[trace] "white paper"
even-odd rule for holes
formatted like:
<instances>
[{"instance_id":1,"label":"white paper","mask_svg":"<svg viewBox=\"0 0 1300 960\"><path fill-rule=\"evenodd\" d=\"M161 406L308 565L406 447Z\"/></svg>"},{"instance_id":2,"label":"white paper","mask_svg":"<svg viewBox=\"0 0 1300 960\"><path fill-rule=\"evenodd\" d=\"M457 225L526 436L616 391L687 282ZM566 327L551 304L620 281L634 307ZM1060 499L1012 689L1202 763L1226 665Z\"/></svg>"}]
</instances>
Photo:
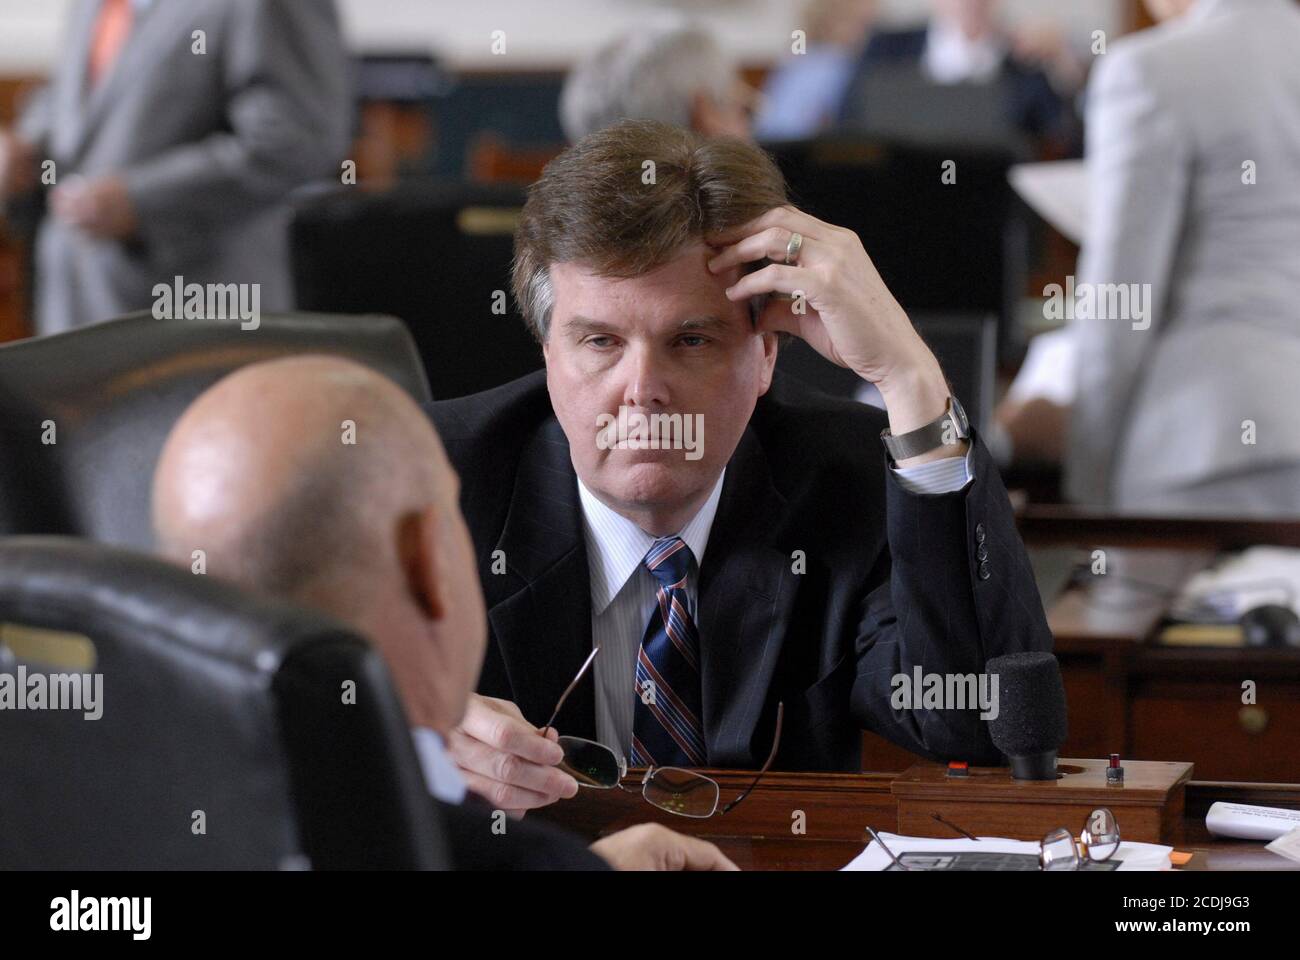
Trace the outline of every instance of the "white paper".
<instances>
[{"instance_id":1,"label":"white paper","mask_svg":"<svg viewBox=\"0 0 1300 960\"><path fill-rule=\"evenodd\" d=\"M1060 405L1072 405L1076 392L1076 339L1071 328L1067 327L1038 334L1029 340L1026 356L1007 393L1008 399L1024 402L1036 397L1042 397Z\"/></svg>"},{"instance_id":2,"label":"white paper","mask_svg":"<svg viewBox=\"0 0 1300 960\"><path fill-rule=\"evenodd\" d=\"M1281 604L1300 611L1297 601L1300 596L1300 549L1269 546L1255 546L1227 558L1213 567L1195 574L1184 586L1170 611L1173 619L1191 622L1234 622L1246 611L1261 604Z\"/></svg>"},{"instance_id":3,"label":"white paper","mask_svg":"<svg viewBox=\"0 0 1300 960\"><path fill-rule=\"evenodd\" d=\"M1300 863L1300 826L1279 837L1266 845L1266 849L1270 851Z\"/></svg>"},{"instance_id":4,"label":"white paper","mask_svg":"<svg viewBox=\"0 0 1300 960\"><path fill-rule=\"evenodd\" d=\"M1300 811L1290 809L1231 803L1216 800L1209 808L1206 815L1206 827L1213 835L1254 840L1273 840L1300 827Z\"/></svg>"},{"instance_id":5,"label":"white paper","mask_svg":"<svg viewBox=\"0 0 1300 960\"><path fill-rule=\"evenodd\" d=\"M1012 165L1008 173L1009 182L1031 208L1060 233L1076 244L1082 244L1087 222L1088 180L1084 160L1063 160Z\"/></svg>"},{"instance_id":6,"label":"white paper","mask_svg":"<svg viewBox=\"0 0 1300 960\"><path fill-rule=\"evenodd\" d=\"M879 836L896 856L906 852L959 852L1016 853L1037 856L1040 850L1040 843L993 837L984 837L977 840L909 837L877 831ZM1116 871L1171 870L1172 866L1169 855L1173 847L1154 844L1122 841L1113 858L1122 861ZM873 840L861 854L842 869L846 871L882 871L892 863L889 857Z\"/></svg>"}]
</instances>

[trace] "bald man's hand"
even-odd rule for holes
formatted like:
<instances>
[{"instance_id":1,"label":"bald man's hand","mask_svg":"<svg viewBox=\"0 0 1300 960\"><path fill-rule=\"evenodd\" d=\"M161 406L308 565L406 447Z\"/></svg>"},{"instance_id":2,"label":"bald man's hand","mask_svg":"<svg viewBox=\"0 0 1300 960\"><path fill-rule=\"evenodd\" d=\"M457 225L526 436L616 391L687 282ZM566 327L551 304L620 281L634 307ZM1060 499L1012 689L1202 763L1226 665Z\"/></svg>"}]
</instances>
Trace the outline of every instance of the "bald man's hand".
<instances>
[{"instance_id":1,"label":"bald man's hand","mask_svg":"<svg viewBox=\"0 0 1300 960\"><path fill-rule=\"evenodd\" d=\"M462 723L452 731L448 739L448 750L462 772L470 789L495 807L521 817L525 811L548 805L561 798L570 798L577 794L578 784L574 778L556 767L563 759L563 752L556 742L558 733L549 728L546 736L524 719L517 706L509 701L472 694Z\"/></svg>"},{"instance_id":2,"label":"bald man's hand","mask_svg":"<svg viewBox=\"0 0 1300 960\"><path fill-rule=\"evenodd\" d=\"M738 867L710 842L683 835L658 824L646 823L622 830L591 844L590 849L618 871L738 871Z\"/></svg>"}]
</instances>

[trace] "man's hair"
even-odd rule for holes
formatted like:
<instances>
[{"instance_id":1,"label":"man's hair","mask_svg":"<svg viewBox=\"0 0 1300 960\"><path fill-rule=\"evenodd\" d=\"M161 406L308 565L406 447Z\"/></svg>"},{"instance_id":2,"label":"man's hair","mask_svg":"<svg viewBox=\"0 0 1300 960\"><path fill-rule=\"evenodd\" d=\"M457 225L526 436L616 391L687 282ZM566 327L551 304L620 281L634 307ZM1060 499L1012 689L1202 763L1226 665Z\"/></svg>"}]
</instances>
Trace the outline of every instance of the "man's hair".
<instances>
[{"instance_id":1,"label":"man's hair","mask_svg":"<svg viewBox=\"0 0 1300 960\"><path fill-rule=\"evenodd\" d=\"M752 220L771 208L788 203L785 180L773 160L758 147L735 138L706 138L689 130L656 121L624 121L587 136L550 162L530 189L515 235L512 290L526 322L539 342L545 342L555 301L548 267L557 262L576 262L602 277L627 278L641 276L673 260L686 245Z\"/></svg>"},{"instance_id":2,"label":"man's hair","mask_svg":"<svg viewBox=\"0 0 1300 960\"><path fill-rule=\"evenodd\" d=\"M570 143L623 119L657 120L685 127L690 126L693 95L703 91L720 103L731 96L738 76L735 64L722 50L710 32L678 13L659 16L603 45L570 71L560 97L560 120Z\"/></svg>"}]
</instances>

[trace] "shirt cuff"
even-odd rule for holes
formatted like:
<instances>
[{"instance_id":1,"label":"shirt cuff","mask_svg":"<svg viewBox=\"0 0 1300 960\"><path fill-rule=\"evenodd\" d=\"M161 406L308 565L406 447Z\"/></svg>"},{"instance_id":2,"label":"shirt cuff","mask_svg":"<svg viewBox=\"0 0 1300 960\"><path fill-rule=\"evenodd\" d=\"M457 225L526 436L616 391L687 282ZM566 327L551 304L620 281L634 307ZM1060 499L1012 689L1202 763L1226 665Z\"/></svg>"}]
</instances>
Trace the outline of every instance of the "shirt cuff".
<instances>
[{"instance_id":1,"label":"shirt cuff","mask_svg":"<svg viewBox=\"0 0 1300 960\"><path fill-rule=\"evenodd\" d=\"M945 458L904 468L889 466L903 489L915 494L943 494L962 490L973 478L971 460L974 450L973 439L965 456Z\"/></svg>"}]
</instances>

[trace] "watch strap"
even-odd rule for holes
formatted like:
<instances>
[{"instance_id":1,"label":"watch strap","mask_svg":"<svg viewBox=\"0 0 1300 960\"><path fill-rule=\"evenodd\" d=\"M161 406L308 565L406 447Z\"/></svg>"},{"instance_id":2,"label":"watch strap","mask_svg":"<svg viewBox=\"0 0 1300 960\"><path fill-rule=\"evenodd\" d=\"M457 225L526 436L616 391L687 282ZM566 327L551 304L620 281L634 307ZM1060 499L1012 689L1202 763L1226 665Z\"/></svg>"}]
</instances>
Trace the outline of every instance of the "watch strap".
<instances>
[{"instance_id":1,"label":"watch strap","mask_svg":"<svg viewBox=\"0 0 1300 960\"><path fill-rule=\"evenodd\" d=\"M881 438L887 450L895 461L906 459L924 454L954 442L969 438L969 427L964 411L955 397L949 396L947 409L934 420L904 434L896 436L887 428L881 432ZM949 436L955 437L957 441L947 441Z\"/></svg>"}]
</instances>

